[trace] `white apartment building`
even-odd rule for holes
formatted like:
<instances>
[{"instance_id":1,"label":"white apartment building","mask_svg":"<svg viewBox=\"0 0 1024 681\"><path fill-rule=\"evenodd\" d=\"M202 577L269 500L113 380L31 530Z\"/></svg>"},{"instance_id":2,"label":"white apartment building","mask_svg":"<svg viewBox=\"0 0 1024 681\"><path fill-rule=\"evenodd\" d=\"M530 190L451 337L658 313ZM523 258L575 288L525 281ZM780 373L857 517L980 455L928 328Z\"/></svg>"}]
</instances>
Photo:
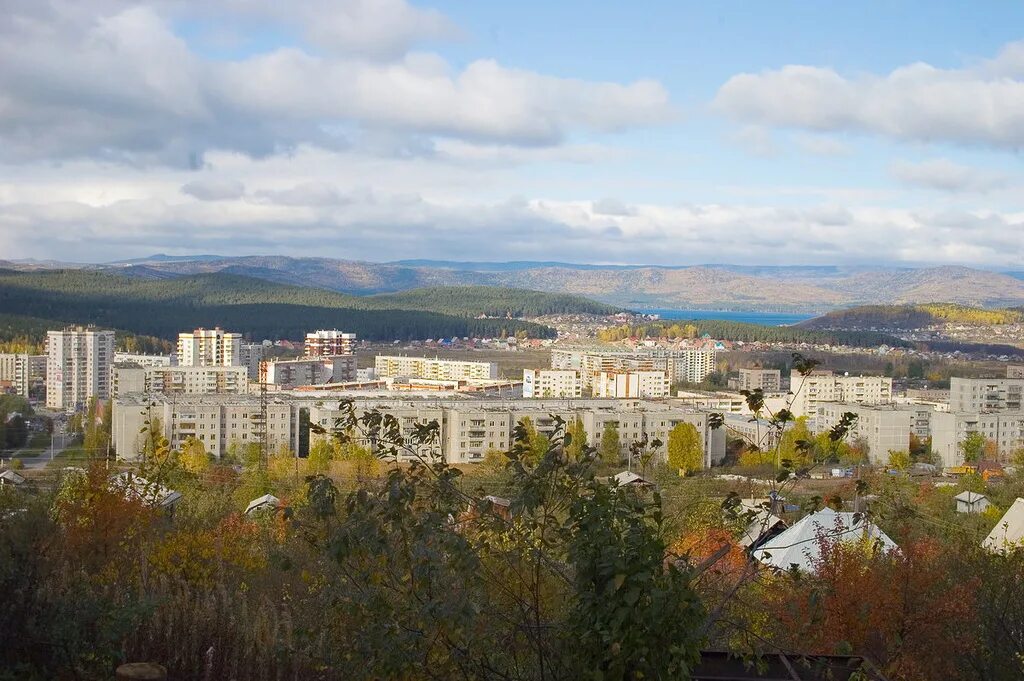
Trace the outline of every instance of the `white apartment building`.
<instances>
[{"instance_id":1,"label":"white apartment building","mask_svg":"<svg viewBox=\"0 0 1024 681\"><path fill-rule=\"evenodd\" d=\"M110 369L114 357L115 331L76 327L58 331L48 331L47 338L46 388L46 407L53 409L68 410L83 407L90 398L107 399L110 395Z\"/></svg>"},{"instance_id":2,"label":"white apartment building","mask_svg":"<svg viewBox=\"0 0 1024 681\"><path fill-rule=\"evenodd\" d=\"M663 371L671 384L681 381L700 383L716 368L716 350L709 348L690 348L676 349L648 348L633 352L598 349L553 349L551 355L551 368L558 370L575 370L580 372L584 389L592 387L601 372Z\"/></svg>"},{"instance_id":3,"label":"white apartment building","mask_svg":"<svg viewBox=\"0 0 1024 681\"><path fill-rule=\"evenodd\" d=\"M46 372L47 355L32 355L24 353L0 353L0 393L6 388L14 389L15 393L28 399L32 385L45 382Z\"/></svg>"},{"instance_id":4,"label":"white apartment building","mask_svg":"<svg viewBox=\"0 0 1024 681\"><path fill-rule=\"evenodd\" d=\"M123 364L130 363L145 367L148 366L160 366L164 367L176 365L176 356L172 355L148 354L124 352L114 352L114 364Z\"/></svg>"},{"instance_id":5,"label":"white apartment building","mask_svg":"<svg viewBox=\"0 0 1024 681\"><path fill-rule=\"evenodd\" d=\"M356 333L348 333L337 330L319 330L306 334L304 346L305 356L309 357L349 355L354 353L357 337Z\"/></svg>"},{"instance_id":6,"label":"white apartment building","mask_svg":"<svg viewBox=\"0 0 1024 681\"><path fill-rule=\"evenodd\" d=\"M240 354L242 342L242 334L226 332L217 326L213 329L206 329L200 328L193 331L180 333L177 344L178 364L182 366L239 366L241 362Z\"/></svg>"},{"instance_id":7,"label":"white apartment building","mask_svg":"<svg viewBox=\"0 0 1024 681\"><path fill-rule=\"evenodd\" d=\"M757 446L761 451L766 452L773 450L778 443L780 433L770 423L767 419L754 419L747 415L733 412L723 414L725 427L731 437L740 438L748 445ZM792 427L792 422L787 422L782 430L786 430Z\"/></svg>"},{"instance_id":8,"label":"white apartment building","mask_svg":"<svg viewBox=\"0 0 1024 681\"><path fill-rule=\"evenodd\" d=\"M889 451L909 452L910 434L923 438L930 437L933 410L925 405L904 405L890 404L876 405L852 403L825 403L818 406L817 414L811 423L814 433L826 432L839 423L846 412L853 413L858 417L846 440L848 444L861 439L867 444L869 457L872 463L884 464L888 462Z\"/></svg>"},{"instance_id":9,"label":"white apartment building","mask_svg":"<svg viewBox=\"0 0 1024 681\"><path fill-rule=\"evenodd\" d=\"M1019 411L1023 408L1022 399L1024 392L1024 378L996 378L998 379L952 377L950 381L949 410L953 412Z\"/></svg>"},{"instance_id":10,"label":"white apartment building","mask_svg":"<svg viewBox=\"0 0 1024 681\"><path fill-rule=\"evenodd\" d=\"M251 380L258 380L260 364L263 360L267 348L261 343L244 343L240 346L239 355L239 364L246 367L248 376Z\"/></svg>"},{"instance_id":11,"label":"white apartment building","mask_svg":"<svg viewBox=\"0 0 1024 681\"><path fill-rule=\"evenodd\" d=\"M495 380L498 376L496 363L456 360L448 360L436 358L403 356L376 355L374 364L377 379L401 377L409 377L436 380Z\"/></svg>"},{"instance_id":12,"label":"white apartment building","mask_svg":"<svg viewBox=\"0 0 1024 681\"><path fill-rule=\"evenodd\" d=\"M726 391L691 391L681 390L676 393L675 399L684 404L699 408L725 413L743 414L749 416L753 415L748 405L746 397L738 392ZM784 408L788 408L788 397L783 394L766 394L764 398L763 417L768 417Z\"/></svg>"},{"instance_id":13,"label":"white apartment building","mask_svg":"<svg viewBox=\"0 0 1024 681\"><path fill-rule=\"evenodd\" d=\"M819 406L828 402L843 402L865 404L885 404L893 401L892 379L888 377L837 375L830 371L814 371L806 377L794 370L791 374L791 384L792 402L790 409L796 417L807 416L812 418L817 415Z\"/></svg>"},{"instance_id":14,"label":"white apartment building","mask_svg":"<svg viewBox=\"0 0 1024 681\"><path fill-rule=\"evenodd\" d=\"M952 467L961 465L965 460L959 444L971 433L980 433L987 439L995 443L1001 456L1006 456L1024 446L1024 411L980 412L950 412L934 412L931 421L932 449L942 460L943 467Z\"/></svg>"},{"instance_id":15,"label":"white apartment building","mask_svg":"<svg viewBox=\"0 0 1024 681\"><path fill-rule=\"evenodd\" d=\"M291 360L266 361L266 382L284 390L291 389L300 386L322 385L328 383L341 383L356 380L356 361L354 355L343 355L339 356L321 356Z\"/></svg>"},{"instance_id":16,"label":"white apartment building","mask_svg":"<svg viewBox=\"0 0 1024 681\"><path fill-rule=\"evenodd\" d=\"M1008 364L1006 370L1006 377L1012 379L1024 379L1024 364L1020 365L1016 364Z\"/></svg>"},{"instance_id":17,"label":"white apartment building","mask_svg":"<svg viewBox=\"0 0 1024 681\"><path fill-rule=\"evenodd\" d=\"M572 370L537 369L524 369L523 374L523 398L578 398L582 396L583 387L578 371Z\"/></svg>"},{"instance_id":18,"label":"white apartment building","mask_svg":"<svg viewBox=\"0 0 1024 681\"><path fill-rule=\"evenodd\" d=\"M244 394L248 392L248 378L246 368L242 366L225 367L221 366L140 366L129 362L113 366L112 396L117 397L134 393L189 394L193 395L212 394Z\"/></svg>"},{"instance_id":19,"label":"white apartment building","mask_svg":"<svg viewBox=\"0 0 1024 681\"><path fill-rule=\"evenodd\" d=\"M749 368L742 368L738 370L737 387L740 390L751 390L760 389L765 393L779 392L781 389L781 372L777 369Z\"/></svg>"},{"instance_id":20,"label":"white apartment building","mask_svg":"<svg viewBox=\"0 0 1024 681\"><path fill-rule=\"evenodd\" d=\"M609 372L599 372L594 388L594 396L602 398L664 398L669 396L670 384L664 371L649 371Z\"/></svg>"},{"instance_id":21,"label":"white apartment building","mask_svg":"<svg viewBox=\"0 0 1024 681\"><path fill-rule=\"evenodd\" d=\"M305 419L331 430L340 416L339 401L347 397L354 400L357 413L376 408L397 417L408 435L418 423L438 422L440 430L438 441L417 454L426 457L440 457L450 463L469 463L481 461L489 449L507 450L511 446L515 423L528 416L542 433L555 429L554 415L568 421L581 420L589 443L598 443L606 423L613 423L619 432L623 456L627 456L629 443L645 438L663 442L657 455L664 458L668 434L677 423L690 422L702 433L706 466L722 462L725 452L725 428L710 429L707 412L658 402L588 399L544 400L530 399L398 398L381 395L275 393L268 405L267 436L272 449L284 444L305 456L307 435L300 433L299 424ZM243 444L255 441L258 436L259 399L253 395L157 396L127 395L114 400L114 440L119 459L137 458L141 443L140 431L150 412L159 417L166 436L175 447L194 435L218 458L235 442Z\"/></svg>"}]
</instances>

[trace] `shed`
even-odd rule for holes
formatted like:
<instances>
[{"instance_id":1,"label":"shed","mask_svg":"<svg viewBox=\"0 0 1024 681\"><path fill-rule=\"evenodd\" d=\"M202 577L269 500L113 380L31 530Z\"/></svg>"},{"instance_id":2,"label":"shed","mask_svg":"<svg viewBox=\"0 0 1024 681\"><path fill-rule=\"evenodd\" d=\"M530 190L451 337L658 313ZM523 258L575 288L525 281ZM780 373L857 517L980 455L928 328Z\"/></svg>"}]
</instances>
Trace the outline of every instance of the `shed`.
<instances>
[{"instance_id":1,"label":"shed","mask_svg":"<svg viewBox=\"0 0 1024 681\"><path fill-rule=\"evenodd\" d=\"M168 509L172 509L179 502L182 497L181 493L170 489L128 471L116 475L111 478L111 488L122 492L126 498L138 500L148 506Z\"/></svg>"},{"instance_id":2,"label":"shed","mask_svg":"<svg viewBox=\"0 0 1024 681\"><path fill-rule=\"evenodd\" d=\"M1011 548L1024 546L1024 498L1017 498L982 543L983 548L993 552L1005 553Z\"/></svg>"},{"instance_id":3,"label":"shed","mask_svg":"<svg viewBox=\"0 0 1024 681\"><path fill-rule=\"evenodd\" d=\"M0 473L0 486L6 485L8 484L16 486L23 484L27 481L25 478L15 471L8 469Z\"/></svg>"},{"instance_id":4,"label":"shed","mask_svg":"<svg viewBox=\"0 0 1024 681\"><path fill-rule=\"evenodd\" d=\"M898 548L894 542L878 527L866 521L863 515L849 512L838 512L827 507L803 518L786 530L763 544L751 553L754 558L768 565L784 570L794 566L802 570L811 571L815 560L820 556L822 539L837 539L844 542L853 542L864 539L877 542L887 551Z\"/></svg>"},{"instance_id":5,"label":"shed","mask_svg":"<svg viewBox=\"0 0 1024 681\"><path fill-rule=\"evenodd\" d=\"M640 475L634 472L626 470L628 471L623 471L613 476L613 479L618 486L624 487L628 486L641 487L650 487L654 485Z\"/></svg>"},{"instance_id":6,"label":"shed","mask_svg":"<svg viewBox=\"0 0 1024 681\"><path fill-rule=\"evenodd\" d=\"M970 491L965 491L958 494L954 497L956 501L956 511L959 513L980 513L987 509L991 504L985 495Z\"/></svg>"},{"instance_id":7,"label":"shed","mask_svg":"<svg viewBox=\"0 0 1024 681\"><path fill-rule=\"evenodd\" d=\"M266 494L250 501L245 511L245 515L249 515L252 513L262 510L276 510L280 505L280 499L270 494Z\"/></svg>"}]
</instances>

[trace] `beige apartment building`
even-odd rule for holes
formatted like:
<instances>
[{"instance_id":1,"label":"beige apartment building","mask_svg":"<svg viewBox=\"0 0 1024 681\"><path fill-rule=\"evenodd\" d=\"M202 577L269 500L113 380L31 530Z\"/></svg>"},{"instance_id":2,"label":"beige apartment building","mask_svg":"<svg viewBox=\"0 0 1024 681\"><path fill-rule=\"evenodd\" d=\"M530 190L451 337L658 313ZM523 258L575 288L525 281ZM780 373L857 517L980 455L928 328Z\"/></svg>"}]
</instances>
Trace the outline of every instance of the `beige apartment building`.
<instances>
[{"instance_id":1,"label":"beige apartment building","mask_svg":"<svg viewBox=\"0 0 1024 681\"><path fill-rule=\"evenodd\" d=\"M226 332L218 327L213 329L198 328L191 332L184 332L179 334L177 345L177 352L178 364L182 366L241 366L241 359L240 354L242 342L242 334Z\"/></svg>"},{"instance_id":2,"label":"beige apartment building","mask_svg":"<svg viewBox=\"0 0 1024 681\"><path fill-rule=\"evenodd\" d=\"M583 387L579 372L574 370L536 369L523 369L523 398L577 398L582 397Z\"/></svg>"},{"instance_id":3,"label":"beige apartment building","mask_svg":"<svg viewBox=\"0 0 1024 681\"><path fill-rule=\"evenodd\" d=\"M972 412L934 412L931 421L932 451L940 457L944 467L960 466L965 460L959 444L971 433L980 433L988 440L994 442L1001 457L1008 456L1024 445L1024 411Z\"/></svg>"},{"instance_id":4,"label":"beige apartment building","mask_svg":"<svg viewBox=\"0 0 1024 681\"><path fill-rule=\"evenodd\" d=\"M890 404L826 403L819 405L817 414L811 423L814 433L826 432L839 423L845 413L854 413L858 417L846 440L850 442L861 439L868 447L868 455L872 463L887 464L890 451L908 452L911 434L921 438L929 437L931 433L931 423L934 411L927 405Z\"/></svg>"},{"instance_id":5,"label":"beige apartment building","mask_svg":"<svg viewBox=\"0 0 1024 681\"><path fill-rule=\"evenodd\" d=\"M654 348L629 351L579 348L575 349L553 349L551 353L551 368L557 370L574 370L580 372L584 389L591 388L602 372L663 371L671 384L681 381L699 383L715 370L717 353L713 348L690 348L672 349Z\"/></svg>"},{"instance_id":6,"label":"beige apartment building","mask_svg":"<svg viewBox=\"0 0 1024 681\"><path fill-rule=\"evenodd\" d=\"M791 374L791 410L795 416L816 417L819 406L829 402L843 402L863 404L886 404L893 402L892 381L890 377L838 375L830 371L814 371L806 377L794 370Z\"/></svg>"},{"instance_id":7,"label":"beige apartment building","mask_svg":"<svg viewBox=\"0 0 1024 681\"><path fill-rule=\"evenodd\" d=\"M348 333L337 330L318 330L306 334L304 346L305 356L310 357L345 355L350 355L354 353L357 337L356 333Z\"/></svg>"},{"instance_id":8,"label":"beige apartment building","mask_svg":"<svg viewBox=\"0 0 1024 681\"><path fill-rule=\"evenodd\" d=\"M751 390L760 389L765 393L781 392L781 372L777 369L747 368L742 368L738 370L737 385L737 390Z\"/></svg>"},{"instance_id":9,"label":"beige apartment building","mask_svg":"<svg viewBox=\"0 0 1024 681\"><path fill-rule=\"evenodd\" d=\"M670 384L664 371L604 371L599 373L594 385L594 396L602 398L664 398L669 396Z\"/></svg>"},{"instance_id":10,"label":"beige apartment building","mask_svg":"<svg viewBox=\"0 0 1024 681\"><path fill-rule=\"evenodd\" d=\"M114 358L115 336L114 331L75 327L57 331L49 331L47 335L46 384L46 406L52 409L69 410L85 406L90 398L107 399L110 395L111 366Z\"/></svg>"},{"instance_id":11,"label":"beige apartment building","mask_svg":"<svg viewBox=\"0 0 1024 681\"><path fill-rule=\"evenodd\" d=\"M342 355L338 356L318 356L300 359L270 361L266 362L266 382L286 391L301 386L309 386L352 381L356 379L356 360L354 355Z\"/></svg>"},{"instance_id":12,"label":"beige apartment building","mask_svg":"<svg viewBox=\"0 0 1024 681\"><path fill-rule=\"evenodd\" d=\"M375 408L397 417L408 435L418 423L438 422L440 429L438 440L424 451L405 455L406 459L429 455L453 463L481 462L489 449L507 450L511 446L515 423L528 416L542 433L555 429L554 415L567 421L581 420L589 442L598 443L606 423L614 424L620 435L623 457L627 455L630 441L659 439L663 444L657 455L664 458L668 434L678 422L692 423L703 436L706 466L721 462L725 454L725 428L711 429L707 420L710 413L690 408L640 400L565 399L557 400L438 397L394 397L378 394L368 395L275 393L269 400L267 431L269 445L275 449L283 444L304 455L303 443L307 441L299 426L305 419L329 429L341 415L339 400L353 398L357 413ZM236 442L243 445L258 439L259 399L253 395L152 396L127 395L114 400L114 441L119 458L131 459L137 456L141 442L139 432L150 411L161 419L165 435L175 446L195 435L218 458Z\"/></svg>"},{"instance_id":13,"label":"beige apartment building","mask_svg":"<svg viewBox=\"0 0 1024 681\"><path fill-rule=\"evenodd\" d=\"M1022 395L1024 395L1024 378L996 378L998 379L952 377L950 381L949 402L949 411L958 412L1020 411L1022 407Z\"/></svg>"},{"instance_id":14,"label":"beige apartment building","mask_svg":"<svg viewBox=\"0 0 1024 681\"><path fill-rule=\"evenodd\" d=\"M112 369L112 396L117 397L134 393L155 393L201 395L206 394L244 394L248 392L248 376L245 366L142 366L132 363L119 363Z\"/></svg>"},{"instance_id":15,"label":"beige apartment building","mask_svg":"<svg viewBox=\"0 0 1024 681\"><path fill-rule=\"evenodd\" d=\"M23 353L0 353L0 390L11 388L19 395L26 398L30 396L32 386L45 381L46 373L47 355L34 355Z\"/></svg>"},{"instance_id":16,"label":"beige apartment building","mask_svg":"<svg viewBox=\"0 0 1024 681\"><path fill-rule=\"evenodd\" d=\"M493 380L498 378L497 364L489 362L482 362L406 356L376 355L374 364L376 379L407 377L436 380Z\"/></svg>"}]
</instances>

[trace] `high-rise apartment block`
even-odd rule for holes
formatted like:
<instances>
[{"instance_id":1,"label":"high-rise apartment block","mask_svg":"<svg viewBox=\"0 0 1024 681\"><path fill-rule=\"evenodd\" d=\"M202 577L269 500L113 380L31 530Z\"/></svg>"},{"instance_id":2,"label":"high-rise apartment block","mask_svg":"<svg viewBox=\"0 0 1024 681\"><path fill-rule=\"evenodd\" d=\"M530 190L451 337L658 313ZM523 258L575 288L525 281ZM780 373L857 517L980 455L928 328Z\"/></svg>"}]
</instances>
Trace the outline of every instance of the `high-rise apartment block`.
<instances>
[{"instance_id":1,"label":"high-rise apartment block","mask_svg":"<svg viewBox=\"0 0 1024 681\"><path fill-rule=\"evenodd\" d=\"M110 395L111 366L114 358L115 332L78 327L57 331L49 331L47 336L46 403L48 408L65 410L83 407L90 398L107 399Z\"/></svg>"},{"instance_id":2,"label":"high-rise apartment block","mask_svg":"<svg viewBox=\"0 0 1024 681\"><path fill-rule=\"evenodd\" d=\"M375 359L375 371L378 379L402 377L449 381L456 380L495 380L498 376L497 365L493 363L421 357L377 355Z\"/></svg>"},{"instance_id":3,"label":"high-rise apartment block","mask_svg":"<svg viewBox=\"0 0 1024 681\"><path fill-rule=\"evenodd\" d=\"M817 415L819 406L828 402L846 402L864 404L885 404L893 401L892 390L892 379L888 377L837 375L830 371L814 371L805 377L795 370L791 374L791 391L793 395L790 409L795 416L807 416L812 418Z\"/></svg>"},{"instance_id":4,"label":"high-rise apartment block","mask_svg":"<svg viewBox=\"0 0 1024 681\"><path fill-rule=\"evenodd\" d=\"M304 350L307 357L315 357L353 354L357 337L355 333L348 333L335 330L318 330L306 334Z\"/></svg>"},{"instance_id":5,"label":"high-rise apartment block","mask_svg":"<svg viewBox=\"0 0 1024 681\"><path fill-rule=\"evenodd\" d=\"M182 366L237 366L241 364L240 354L242 342L242 334L225 332L218 327L213 329L198 328L191 332L180 333L177 345L178 364Z\"/></svg>"},{"instance_id":6,"label":"high-rise apartment block","mask_svg":"<svg viewBox=\"0 0 1024 681\"><path fill-rule=\"evenodd\" d=\"M594 384L594 396L605 398L664 398L669 396L670 384L664 371L631 371L625 372L611 371L609 372L600 372Z\"/></svg>"},{"instance_id":7,"label":"high-rise apartment block","mask_svg":"<svg viewBox=\"0 0 1024 681\"><path fill-rule=\"evenodd\" d=\"M582 396L582 383L578 371L572 370L535 369L524 369L523 374L523 398L577 398Z\"/></svg>"},{"instance_id":8,"label":"high-rise apartment block","mask_svg":"<svg viewBox=\"0 0 1024 681\"><path fill-rule=\"evenodd\" d=\"M255 343L251 344L242 344L240 348L240 364L246 368L248 377L253 380L257 380L259 376L260 363L262 362L266 352L266 347L260 343Z\"/></svg>"},{"instance_id":9,"label":"high-rise apartment block","mask_svg":"<svg viewBox=\"0 0 1024 681\"><path fill-rule=\"evenodd\" d=\"M781 372L777 369L747 368L743 368L738 371L737 389L751 391L756 389L760 389L765 393L779 392L781 389Z\"/></svg>"},{"instance_id":10,"label":"high-rise apartment block","mask_svg":"<svg viewBox=\"0 0 1024 681\"><path fill-rule=\"evenodd\" d=\"M663 371L671 384L682 381L699 383L716 369L716 351L712 348L675 348L671 349L655 348L627 351L582 348L578 349L553 349L551 356L551 369L579 371L585 389L592 387L602 372Z\"/></svg>"}]
</instances>

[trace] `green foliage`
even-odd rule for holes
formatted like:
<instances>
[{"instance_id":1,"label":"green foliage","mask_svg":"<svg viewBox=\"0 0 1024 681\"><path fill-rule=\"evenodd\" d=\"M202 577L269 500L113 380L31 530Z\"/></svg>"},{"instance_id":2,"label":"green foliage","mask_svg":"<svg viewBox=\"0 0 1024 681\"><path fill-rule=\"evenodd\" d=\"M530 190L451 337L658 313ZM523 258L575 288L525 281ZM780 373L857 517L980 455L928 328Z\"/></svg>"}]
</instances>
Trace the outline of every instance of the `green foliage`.
<instances>
[{"instance_id":1,"label":"green foliage","mask_svg":"<svg viewBox=\"0 0 1024 681\"><path fill-rule=\"evenodd\" d=\"M330 443L325 438L316 438L311 444L306 464L307 470L310 474L321 474L329 471L333 450Z\"/></svg>"},{"instance_id":2,"label":"green foliage","mask_svg":"<svg viewBox=\"0 0 1024 681\"><path fill-rule=\"evenodd\" d=\"M1024 313L1010 309L985 309L950 303L929 303L909 305L867 305L840 310L803 322L799 326L812 329L866 329L871 328L894 329L919 329L942 323L949 323L973 325L997 325L1018 323L1024 320Z\"/></svg>"},{"instance_id":3,"label":"green foliage","mask_svg":"<svg viewBox=\"0 0 1024 681\"><path fill-rule=\"evenodd\" d=\"M393 302L386 296L356 297L319 289L292 286L224 273L206 274L163 280L136 279L87 270L56 270L40 272L0 273L0 313L15 316L3 318L12 326L10 332L41 340L46 329L70 323L91 324L163 339L173 339L184 328L220 326L259 338L298 338L311 328L344 328L371 340L416 339L458 336L491 337L511 336L521 332L533 337L554 337L555 331L549 327L513 319L478 319L415 306L417 302ZM477 310L474 301L484 302L484 297L470 292L463 310L467 313ZM553 305L571 307L572 302L564 300ZM145 341L137 339L131 342L140 348ZM542 303L540 297L525 305ZM26 315L40 315L34 321ZM19 318L26 326L18 327Z\"/></svg>"},{"instance_id":4,"label":"green foliage","mask_svg":"<svg viewBox=\"0 0 1024 681\"><path fill-rule=\"evenodd\" d=\"M703 468L704 459L702 443L702 439L694 424L681 422L675 425L668 435L667 456L669 466L686 474Z\"/></svg>"},{"instance_id":5,"label":"green foliage","mask_svg":"<svg viewBox=\"0 0 1024 681\"><path fill-rule=\"evenodd\" d=\"M573 295L552 293L524 289L483 286L468 286L464 287L431 287L373 296L366 300L383 303L387 308L413 310L430 310L462 316L523 317L570 313L584 313L600 315L607 315L623 312L621 308Z\"/></svg>"},{"instance_id":6,"label":"green foliage","mask_svg":"<svg viewBox=\"0 0 1024 681\"><path fill-rule=\"evenodd\" d=\"M567 456L572 460L578 461L582 459L584 454L588 449L588 445L586 431L585 427L581 419L577 418L567 424L566 431L569 441L565 448Z\"/></svg>"},{"instance_id":7,"label":"green foliage","mask_svg":"<svg viewBox=\"0 0 1024 681\"><path fill-rule=\"evenodd\" d=\"M959 444L960 450L963 455L965 462L972 463L978 462L982 458L987 440L981 432L970 432Z\"/></svg>"},{"instance_id":8,"label":"green foliage","mask_svg":"<svg viewBox=\"0 0 1024 681\"><path fill-rule=\"evenodd\" d=\"M901 471L905 471L909 469L911 464L911 459L908 452L896 450L890 450L888 453L888 463L890 468Z\"/></svg>"},{"instance_id":9,"label":"green foliage","mask_svg":"<svg viewBox=\"0 0 1024 681\"><path fill-rule=\"evenodd\" d=\"M896 347L910 347L910 343L890 335L876 332L836 330L824 331L793 326L777 327L723 320L693 320L685 323L664 321L651 322L639 325L624 325L603 330L598 335L601 340L615 341L633 337L644 338L662 338L670 334L681 333L683 337L693 337L706 334L712 337L747 342L759 342L827 344L847 345L857 347L874 347L884 343Z\"/></svg>"}]
</instances>

